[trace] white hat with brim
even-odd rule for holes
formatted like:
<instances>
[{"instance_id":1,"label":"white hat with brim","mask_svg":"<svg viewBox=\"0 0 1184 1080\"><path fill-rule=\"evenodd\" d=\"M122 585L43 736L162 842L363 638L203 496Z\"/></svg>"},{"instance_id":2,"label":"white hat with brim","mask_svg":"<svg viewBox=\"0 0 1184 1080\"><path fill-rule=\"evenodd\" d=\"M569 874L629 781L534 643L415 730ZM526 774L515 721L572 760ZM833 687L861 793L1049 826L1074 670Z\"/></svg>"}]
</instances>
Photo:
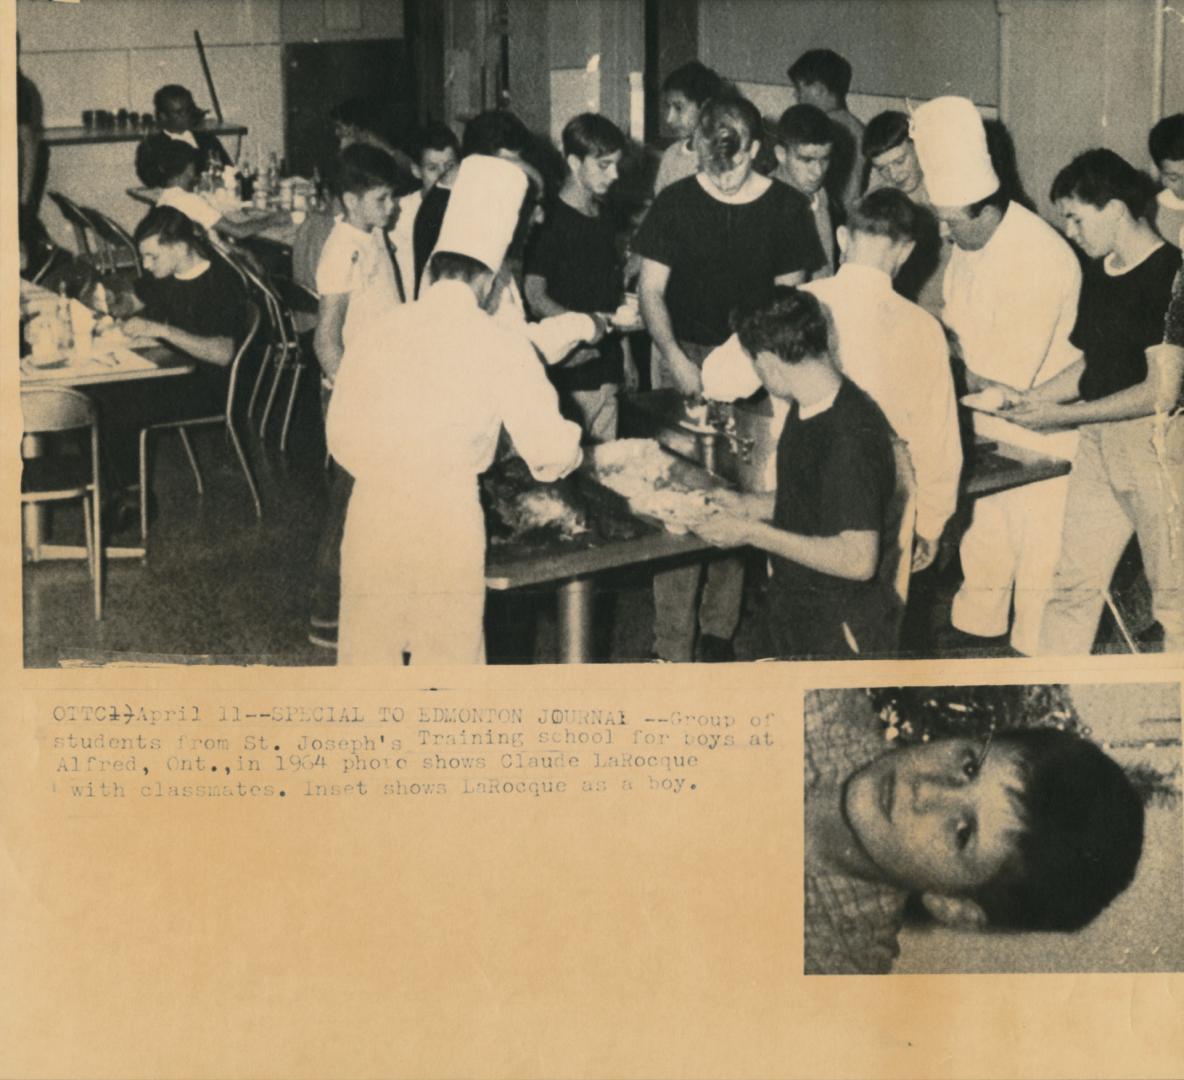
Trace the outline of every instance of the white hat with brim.
<instances>
[{"instance_id":1,"label":"white hat with brim","mask_svg":"<svg viewBox=\"0 0 1184 1080\"><path fill-rule=\"evenodd\" d=\"M516 231L528 183L527 175L521 167L505 159L483 155L471 155L462 161L452 186L448 205L434 251L461 254L479 261L496 274L499 270Z\"/></svg>"},{"instance_id":2,"label":"white hat with brim","mask_svg":"<svg viewBox=\"0 0 1184 1080\"><path fill-rule=\"evenodd\" d=\"M982 117L972 101L963 97L947 96L934 99L918 107L912 115L911 133L932 205L948 207L965 207L986 198L998 191L999 181L991 161Z\"/></svg>"}]
</instances>

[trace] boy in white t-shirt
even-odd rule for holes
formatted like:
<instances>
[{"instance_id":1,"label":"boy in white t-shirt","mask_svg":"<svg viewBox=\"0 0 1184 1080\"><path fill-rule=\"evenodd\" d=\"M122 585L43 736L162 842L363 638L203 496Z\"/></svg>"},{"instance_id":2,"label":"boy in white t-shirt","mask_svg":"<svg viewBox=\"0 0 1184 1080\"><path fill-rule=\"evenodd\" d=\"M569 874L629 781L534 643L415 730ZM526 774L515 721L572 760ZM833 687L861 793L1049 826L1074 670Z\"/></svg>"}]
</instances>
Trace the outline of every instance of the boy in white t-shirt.
<instances>
[{"instance_id":1,"label":"boy in white t-shirt","mask_svg":"<svg viewBox=\"0 0 1184 1080\"><path fill-rule=\"evenodd\" d=\"M1157 232L1173 246L1184 248L1184 113L1178 113L1161 119L1152 129L1149 136L1149 149L1161 182L1164 186L1157 196L1154 219Z\"/></svg>"},{"instance_id":2,"label":"boy in white t-shirt","mask_svg":"<svg viewBox=\"0 0 1184 1080\"><path fill-rule=\"evenodd\" d=\"M136 163L139 178L149 187L162 189L155 205L173 207L204 228L212 240L217 241L221 238L242 239L256 234L286 219L287 211L276 211L270 214L254 216L248 221L230 220L215 206L193 190L196 183L199 154L188 142L155 134L141 144Z\"/></svg>"},{"instance_id":3,"label":"boy in white t-shirt","mask_svg":"<svg viewBox=\"0 0 1184 1080\"><path fill-rule=\"evenodd\" d=\"M427 126L419 135L417 155L413 171L422 184L421 189L404 196L399 201L398 217L390 235L395 248L396 260L404 283L409 287L414 280L413 228L415 220L424 197L442 177L454 172L460 160L460 143L454 131L444 123L434 123Z\"/></svg>"},{"instance_id":4,"label":"boy in white t-shirt","mask_svg":"<svg viewBox=\"0 0 1184 1080\"><path fill-rule=\"evenodd\" d=\"M326 240L317 269L316 282L320 301L315 347L326 385L330 388L353 328L405 298L386 235L398 210L394 195L395 165L389 154L368 145L354 143L340 154L334 186L344 209Z\"/></svg>"},{"instance_id":5,"label":"boy in white t-shirt","mask_svg":"<svg viewBox=\"0 0 1184 1080\"><path fill-rule=\"evenodd\" d=\"M333 185L343 209L323 247L315 276L320 300L314 346L322 372L322 408L327 414L333 383L347 346L353 337L405 299L400 277L386 234L398 209L393 193L397 169L391 156L374 147L361 143L345 147L340 156ZM340 595L340 548L354 478L333 462L326 519L316 557L316 568L311 603L309 641L322 648L336 649Z\"/></svg>"}]
</instances>

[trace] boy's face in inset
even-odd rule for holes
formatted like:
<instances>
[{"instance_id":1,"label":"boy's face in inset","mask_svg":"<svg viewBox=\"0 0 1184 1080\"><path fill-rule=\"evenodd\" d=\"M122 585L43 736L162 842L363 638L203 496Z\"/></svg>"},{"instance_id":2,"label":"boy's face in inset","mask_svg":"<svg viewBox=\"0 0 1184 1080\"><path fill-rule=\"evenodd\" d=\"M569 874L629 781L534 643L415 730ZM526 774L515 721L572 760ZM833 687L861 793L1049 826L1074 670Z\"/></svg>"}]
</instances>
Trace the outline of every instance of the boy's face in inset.
<instances>
[{"instance_id":1,"label":"boy's face in inset","mask_svg":"<svg viewBox=\"0 0 1184 1080\"><path fill-rule=\"evenodd\" d=\"M456 152L451 146L440 149L427 148L422 152L419 163L419 173L424 192L430 191L442 177L458 165L458 157Z\"/></svg>"},{"instance_id":2,"label":"boy's face in inset","mask_svg":"<svg viewBox=\"0 0 1184 1080\"><path fill-rule=\"evenodd\" d=\"M668 91L664 96L665 114L665 121L678 139L689 139L693 133L698 122L700 108L680 91Z\"/></svg>"},{"instance_id":3,"label":"boy's face in inset","mask_svg":"<svg viewBox=\"0 0 1184 1080\"><path fill-rule=\"evenodd\" d=\"M952 738L887 752L848 778L843 797L843 813L862 850L886 880L912 891L950 896L964 895L991 881L1015 852L1023 829L1018 798L1024 788L1020 763L1013 751L997 746L978 767L983 743L974 739Z\"/></svg>"},{"instance_id":4,"label":"boy's face in inset","mask_svg":"<svg viewBox=\"0 0 1184 1080\"><path fill-rule=\"evenodd\" d=\"M368 231L375 228L389 229L393 224L397 210L397 204L391 187L384 185L369 189L361 194L346 192L342 197L350 223L361 229Z\"/></svg>"},{"instance_id":5,"label":"boy's face in inset","mask_svg":"<svg viewBox=\"0 0 1184 1080\"><path fill-rule=\"evenodd\" d=\"M603 198L618 178L622 151L615 151L608 154L600 155L590 154L582 159L574 155L568 157L568 165L578 182L595 198Z\"/></svg>"}]
</instances>

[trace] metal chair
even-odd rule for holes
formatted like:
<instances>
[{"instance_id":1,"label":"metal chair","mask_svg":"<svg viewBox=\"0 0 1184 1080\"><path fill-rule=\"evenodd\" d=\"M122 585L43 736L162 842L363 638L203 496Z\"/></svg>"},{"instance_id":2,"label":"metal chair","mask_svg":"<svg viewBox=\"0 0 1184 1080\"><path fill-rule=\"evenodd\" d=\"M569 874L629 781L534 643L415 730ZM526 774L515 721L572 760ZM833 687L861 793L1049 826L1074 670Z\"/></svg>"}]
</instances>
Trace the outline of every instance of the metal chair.
<instances>
[{"instance_id":1,"label":"metal chair","mask_svg":"<svg viewBox=\"0 0 1184 1080\"><path fill-rule=\"evenodd\" d=\"M105 272L115 272L125 269L133 269L137 277L141 276L143 271L138 249L131 235L113 219L94 208L79 206L78 208L91 222L92 233L96 239L96 245L100 268Z\"/></svg>"},{"instance_id":2,"label":"metal chair","mask_svg":"<svg viewBox=\"0 0 1184 1080\"><path fill-rule=\"evenodd\" d=\"M148 436L151 431L173 429L178 432L195 478L198 494L204 494L202 474L187 431L193 427L221 425L225 426L241 466L253 500L257 517L262 519L262 508L260 495L235 424L233 413L237 386L242 362L258 332L261 319L258 305L248 300L248 330L239 344L230 366L230 374L224 411L215 415L155 423L141 429L139 439L139 468L141 537L146 543L148 526Z\"/></svg>"},{"instance_id":3,"label":"metal chair","mask_svg":"<svg viewBox=\"0 0 1184 1080\"><path fill-rule=\"evenodd\" d=\"M70 226L73 232L78 255L92 262L95 260L95 248L97 244L92 244L91 235L94 230L94 225L80 206L61 192L49 191L48 195L58 208L63 217Z\"/></svg>"},{"instance_id":4,"label":"metal chair","mask_svg":"<svg viewBox=\"0 0 1184 1080\"><path fill-rule=\"evenodd\" d=\"M63 386L23 390L21 396L23 424L21 503L25 513L25 542L30 561L75 558L85 555L93 585L94 618L101 619L103 612L103 553L101 513L102 502L99 451L99 427L96 407L90 398L76 389ZM86 548L69 545L50 545L41 543L42 503L82 500ZM44 456L33 452L42 436L89 429L89 460L52 455Z\"/></svg>"},{"instance_id":5,"label":"metal chair","mask_svg":"<svg viewBox=\"0 0 1184 1080\"><path fill-rule=\"evenodd\" d=\"M261 438L265 436L271 412L281 380L286 372L292 373L280 438L280 452L286 452L288 437L298 391L308 363L304 347L305 333L301 331L300 317L317 311L319 301L315 293L287 277L272 275L270 282L275 303L281 346L279 354L275 361L272 383L260 423L259 432Z\"/></svg>"}]
</instances>

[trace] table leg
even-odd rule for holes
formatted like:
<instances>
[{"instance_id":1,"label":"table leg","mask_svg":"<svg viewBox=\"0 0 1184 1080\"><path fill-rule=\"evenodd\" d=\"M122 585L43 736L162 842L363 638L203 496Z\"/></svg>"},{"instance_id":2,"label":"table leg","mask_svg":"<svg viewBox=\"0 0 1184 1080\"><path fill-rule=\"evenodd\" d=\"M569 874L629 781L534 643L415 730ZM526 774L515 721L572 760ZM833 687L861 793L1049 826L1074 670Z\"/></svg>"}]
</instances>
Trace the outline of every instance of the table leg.
<instances>
[{"instance_id":1,"label":"table leg","mask_svg":"<svg viewBox=\"0 0 1184 1080\"><path fill-rule=\"evenodd\" d=\"M561 663L585 663L591 661L592 635L593 587L591 578L577 578L566 582L558 589L558 611L559 657Z\"/></svg>"}]
</instances>

